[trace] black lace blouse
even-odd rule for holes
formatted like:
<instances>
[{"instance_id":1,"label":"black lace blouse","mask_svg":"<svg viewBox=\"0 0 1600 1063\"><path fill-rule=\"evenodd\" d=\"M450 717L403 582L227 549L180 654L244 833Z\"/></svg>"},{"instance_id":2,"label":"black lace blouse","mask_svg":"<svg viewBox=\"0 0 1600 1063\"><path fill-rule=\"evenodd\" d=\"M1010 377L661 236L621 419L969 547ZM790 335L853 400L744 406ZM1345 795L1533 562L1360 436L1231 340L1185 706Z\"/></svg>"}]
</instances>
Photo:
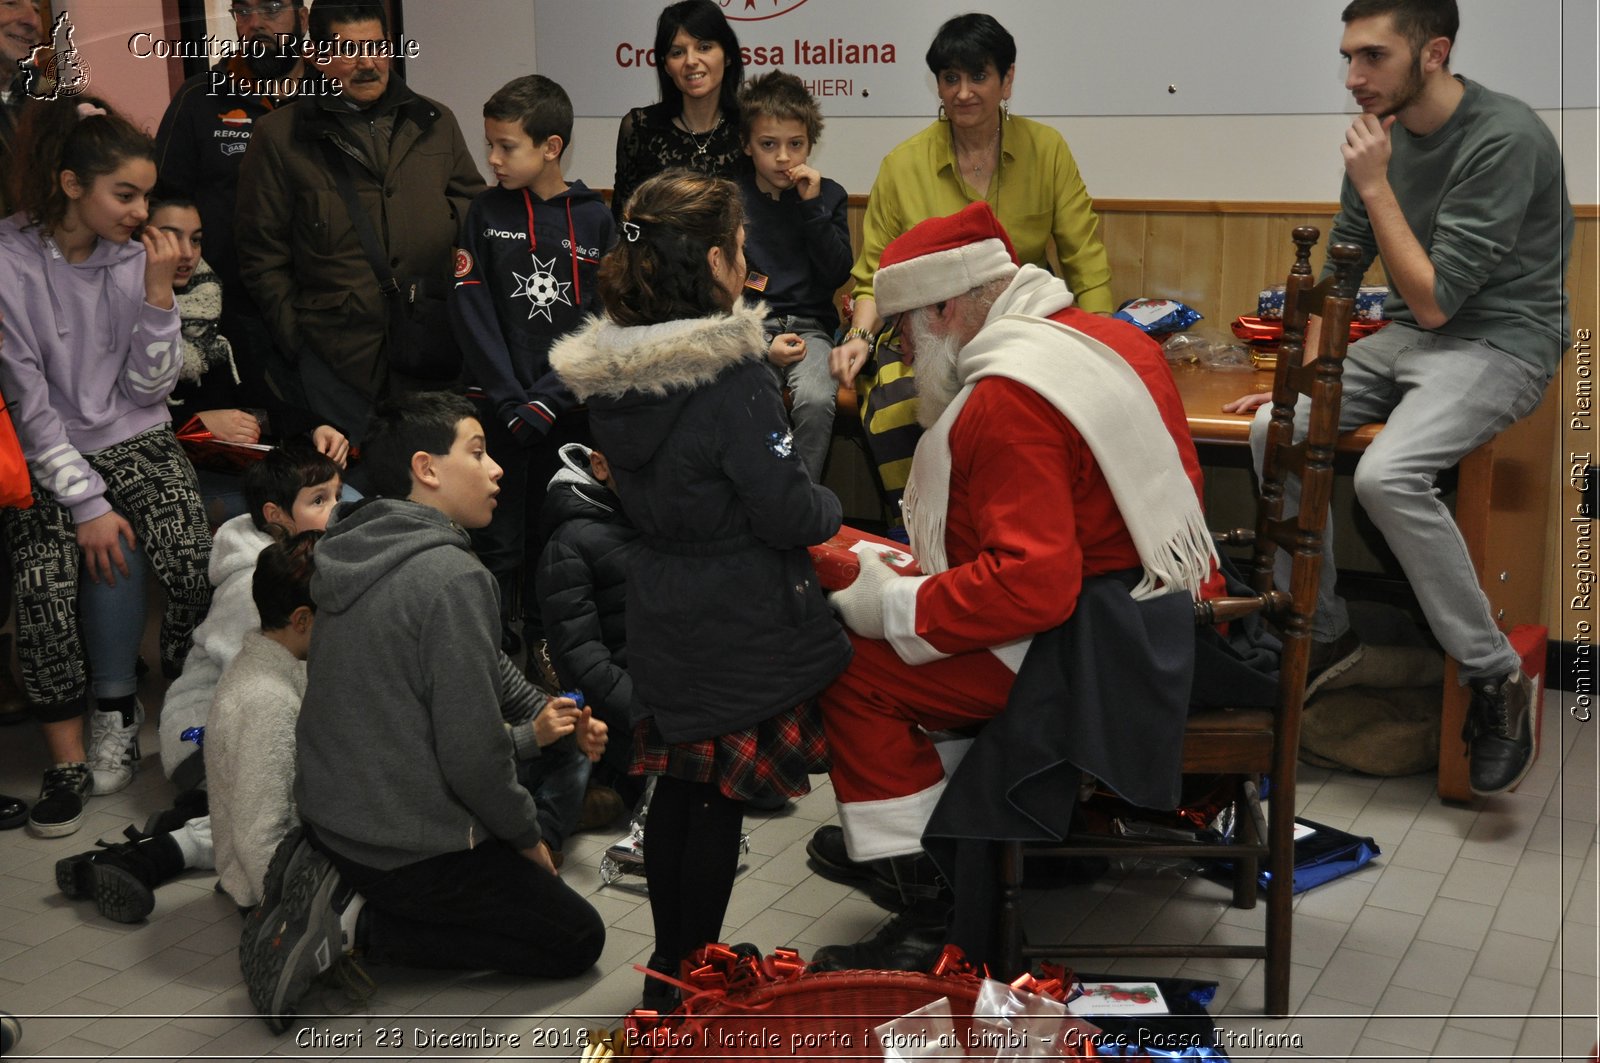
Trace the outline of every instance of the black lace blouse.
<instances>
[{"instance_id":1,"label":"black lace blouse","mask_svg":"<svg viewBox=\"0 0 1600 1063\"><path fill-rule=\"evenodd\" d=\"M707 133L691 134L677 126L673 120L676 114L665 102L631 110L622 120L618 134L612 210L619 223L628 198L640 183L670 167L685 167L708 175L735 178L749 165L740 140L738 113L724 111L721 123Z\"/></svg>"}]
</instances>

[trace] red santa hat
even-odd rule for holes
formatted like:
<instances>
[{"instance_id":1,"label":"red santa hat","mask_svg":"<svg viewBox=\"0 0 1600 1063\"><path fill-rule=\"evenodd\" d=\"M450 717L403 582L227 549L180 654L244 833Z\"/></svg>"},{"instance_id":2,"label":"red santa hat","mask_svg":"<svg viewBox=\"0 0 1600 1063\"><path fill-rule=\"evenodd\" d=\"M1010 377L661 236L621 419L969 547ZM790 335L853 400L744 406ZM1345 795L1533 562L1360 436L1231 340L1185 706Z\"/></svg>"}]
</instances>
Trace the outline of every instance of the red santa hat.
<instances>
[{"instance_id":1,"label":"red santa hat","mask_svg":"<svg viewBox=\"0 0 1600 1063\"><path fill-rule=\"evenodd\" d=\"M948 300L992 280L1012 278L1019 266L1011 241L989 205L979 200L953 215L925 220L890 242L883 252L872 285L878 313L887 316Z\"/></svg>"}]
</instances>

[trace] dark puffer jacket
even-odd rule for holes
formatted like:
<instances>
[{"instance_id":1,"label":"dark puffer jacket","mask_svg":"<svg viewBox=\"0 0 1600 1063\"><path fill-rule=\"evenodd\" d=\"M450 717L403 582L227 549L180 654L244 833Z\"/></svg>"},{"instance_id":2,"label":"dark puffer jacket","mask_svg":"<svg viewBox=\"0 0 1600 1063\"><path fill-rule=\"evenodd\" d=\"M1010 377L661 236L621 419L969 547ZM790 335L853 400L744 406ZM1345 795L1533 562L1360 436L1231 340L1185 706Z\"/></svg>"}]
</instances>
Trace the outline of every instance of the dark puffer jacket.
<instances>
[{"instance_id":1,"label":"dark puffer jacket","mask_svg":"<svg viewBox=\"0 0 1600 1063\"><path fill-rule=\"evenodd\" d=\"M634 720L634 685L627 669L625 610L628 574L640 548L637 531L628 521L615 494L592 478L584 445L568 444L560 450L564 467L552 478L539 517L540 533L546 542L536 570L537 592L552 661L563 684L580 690L613 731L612 746L628 746L625 731Z\"/></svg>"},{"instance_id":2,"label":"dark puffer jacket","mask_svg":"<svg viewBox=\"0 0 1600 1063\"><path fill-rule=\"evenodd\" d=\"M627 643L639 714L651 714L667 742L689 742L748 728L817 694L843 670L851 655L850 643L826 605L805 547L828 539L841 526L841 504L831 491L813 484L796 456L777 384L764 363L762 325L764 306L644 327L620 327L600 319L556 345L551 364L581 401L588 401L596 447L607 456L626 515L640 531L642 548L630 573L626 621Z\"/></svg>"}]
</instances>

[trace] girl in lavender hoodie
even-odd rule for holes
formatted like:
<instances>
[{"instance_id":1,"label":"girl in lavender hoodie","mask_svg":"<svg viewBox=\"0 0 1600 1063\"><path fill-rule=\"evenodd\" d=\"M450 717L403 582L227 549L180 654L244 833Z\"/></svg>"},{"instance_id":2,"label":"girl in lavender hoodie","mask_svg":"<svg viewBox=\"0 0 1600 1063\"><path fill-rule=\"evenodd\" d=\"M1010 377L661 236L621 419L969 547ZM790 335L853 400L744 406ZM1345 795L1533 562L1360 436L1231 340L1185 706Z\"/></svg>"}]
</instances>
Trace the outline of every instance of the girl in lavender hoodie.
<instances>
[{"instance_id":1,"label":"girl in lavender hoodie","mask_svg":"<svg viewBox=\"0 0 1600 1063\"><path fill-rule=\"evenodd\" d=\"M67 835L78 829L88 793L111 793L128 784L138 758L137 734L142 720L133 673L144 623L143 566L147 561L167 592L161 635L162 665L175 674L209 602L209 535L192 468L174 438L166 401L182 364L180 321L172 286L180 250L171 234L143 227L156 174L153 141L98 99L78 97L37 105L25 115L13 191L20 212L0 222L0 313L4 314L0 378L32 477L34 507L0 514L15 573L20 664L31 711L43 730L53 763L28 823L42 837ZM91 671L95 704L86 751L82 720L89 703Z\"/></svg>"}]
</instances>

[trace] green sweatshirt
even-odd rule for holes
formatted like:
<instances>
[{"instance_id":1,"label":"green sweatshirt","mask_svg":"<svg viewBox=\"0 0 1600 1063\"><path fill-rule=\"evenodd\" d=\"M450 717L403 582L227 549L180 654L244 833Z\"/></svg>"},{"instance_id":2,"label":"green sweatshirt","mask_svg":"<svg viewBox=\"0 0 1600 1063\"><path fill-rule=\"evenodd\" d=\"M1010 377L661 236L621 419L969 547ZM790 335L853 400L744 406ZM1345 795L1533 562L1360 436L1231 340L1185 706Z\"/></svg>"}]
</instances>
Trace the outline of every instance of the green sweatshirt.
<instances>
[{"instance_id":1,"label":"green sweatshirt","mask_svg":"<svg viewBox=\"0 0 1600 1063\"><path fill-rule=\"evenodd\" d=\"M1466 91L1456 110L1440 129L1419 138L1396 123L1391 134L1390 184L1415 235L1428 253L1435 270L1435 299L1449 319L1436 332L1459 338L1482 340L1553 375L1568 342L1569 324L1565 274L1574 228L1573 212L1565 190L1563 162L1557 142L1546 125L1522 102L1460 78ZM1377 254L1377 244L1364 203L1346 176L1329 243L1352 243L1363 249L1363 271ZM1389 318L1420 328L1398 291L1393 289L1384 308Z\"/></svg>"}]
</instances>

